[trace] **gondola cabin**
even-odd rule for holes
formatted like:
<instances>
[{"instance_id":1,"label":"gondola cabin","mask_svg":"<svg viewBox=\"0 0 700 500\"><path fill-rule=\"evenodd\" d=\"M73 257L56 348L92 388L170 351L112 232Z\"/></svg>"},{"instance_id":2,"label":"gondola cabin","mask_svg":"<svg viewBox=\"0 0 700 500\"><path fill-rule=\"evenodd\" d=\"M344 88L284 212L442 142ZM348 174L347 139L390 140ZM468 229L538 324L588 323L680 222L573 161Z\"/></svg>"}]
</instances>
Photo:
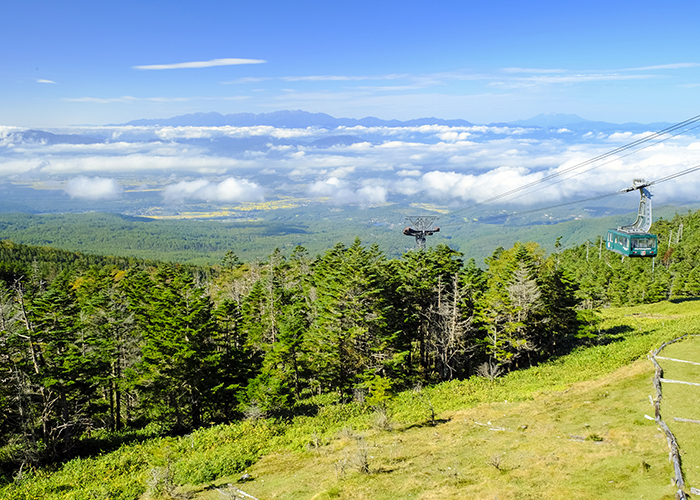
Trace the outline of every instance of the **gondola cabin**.
<instances>
[{"instance_id":1,"label":"gondola cabin","mask_svg":"<svg viewBox=\"0 0 700 500\"><path fill-rule=\"evenodd\" d=\"M649 233L629 233L612 229L607 231L606 246L607 249L627 257L655 257L657 254L657 236Z\"/></svg>"},{"instance_id":2,"label":"gondola cabin","mask_svg":"<svg viewBox=\"0 0 700 500\"><path fill-rule=\"evenodd\" d=\"M628 257L655 257L657 253L657 236L648 232L652 224L651 194L647 188L652 184L640 179L634 179L633 185L628 188L621 190L621 192L628 192L639 189L640 195L640 203L637 218L633 224L608 230L606 240L606 249Z\"/></svg>"}]
</instances>

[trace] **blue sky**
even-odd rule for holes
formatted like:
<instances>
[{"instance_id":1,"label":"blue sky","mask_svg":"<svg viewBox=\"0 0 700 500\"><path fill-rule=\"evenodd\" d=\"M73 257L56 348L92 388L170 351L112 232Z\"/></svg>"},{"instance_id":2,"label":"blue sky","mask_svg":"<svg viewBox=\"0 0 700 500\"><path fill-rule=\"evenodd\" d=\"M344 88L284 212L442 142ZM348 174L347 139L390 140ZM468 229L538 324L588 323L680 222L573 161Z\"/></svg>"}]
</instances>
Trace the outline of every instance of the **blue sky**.
<instances>
[{"instance_id":1,"label":"blue sky","mask_svg":"<svg viewBox=\"0 0 700 500\"><path fill-rule=\"evenodd\" d=\"M479 124L524 119L542 113L574 113L588 119L616 122L676 122L698 113L700 89L700 2L693 1L470 1L414 2L382 1L237 1L162 2L26 1L4 2L0 33L0 125L32 127L119 123L135 119L167 117L194 112L257 113L288 109L323 112L339 117L401 119L424 117L462 118Z\"/></svg>"}]
</instances>

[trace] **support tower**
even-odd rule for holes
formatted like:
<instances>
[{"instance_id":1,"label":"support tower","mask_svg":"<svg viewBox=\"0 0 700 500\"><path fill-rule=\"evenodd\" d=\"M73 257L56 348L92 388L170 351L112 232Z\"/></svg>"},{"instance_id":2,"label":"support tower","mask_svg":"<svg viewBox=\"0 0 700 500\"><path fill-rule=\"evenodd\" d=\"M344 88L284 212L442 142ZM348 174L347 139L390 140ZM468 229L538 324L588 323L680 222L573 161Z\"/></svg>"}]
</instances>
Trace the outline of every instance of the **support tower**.
<instances>
[{"instance_id":1,"label":"support tower","mask_svg":"<svg viewBox=\"0 0 700 500\"><path fill-rule=\"evenodd\" d=\"M439 218L436 216L410 216L405 218L411 225L403 230L404 235L416 237L416 247L419 249L425 249L426 243L426 237L440 231L440 227L433 227L433 222Z\"/></svg>"}]
</instances>

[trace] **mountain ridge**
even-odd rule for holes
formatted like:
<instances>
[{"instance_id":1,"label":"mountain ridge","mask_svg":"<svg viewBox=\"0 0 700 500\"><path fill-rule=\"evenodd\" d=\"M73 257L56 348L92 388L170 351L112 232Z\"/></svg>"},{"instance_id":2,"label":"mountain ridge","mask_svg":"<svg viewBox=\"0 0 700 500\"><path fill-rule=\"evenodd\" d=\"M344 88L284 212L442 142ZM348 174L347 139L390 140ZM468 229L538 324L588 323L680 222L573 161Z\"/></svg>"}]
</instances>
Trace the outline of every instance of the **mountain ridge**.
<instances>
[{"instance_id":1,"label":"mountain ridge","mask_svg":"<svg viewBox=\"0 0 700 500\"><path fill-rule=\"evenodd\" d=\"M413 119L405 121L395 120L386 120L370 116L359 119L349 118L336 118L325 113L311 113L300 110L285 110L259 114L247 113L239 113L223 115L217 112L201 113L195 113L160 119L142 119L134 120L119 125L134 126L151 126L155 125L166 126L271 126L286 128L304 128L308 127L333 128L340 126L364 126L368 127L377 126L416 126L427 125L472 126L473 123L460 119L451 120L439 119L434 117Z\"/></svg>"},{"instance_id":2,"label":"mountain ridge","mask_svg":"<svg viewBox=\"0 0 700 500\"><path fill-rule=\"evenodd\" d=\"M300 110L284 110L267 113L237 113L224 115L218 112L194 113L167 118L147 119L139 119L116 125L133 126L207 126L211 127L228 126L244 127L261 126L272 126L282 128L306 128L310 127L329 128L361 126L368 127L401 127L435 125L441 125L455 127L469 127L477 124L463 119L444 119L433 117L425 117L403 121L395 119L386 120L370 116L358 119L352 118L337 118L325 113L312 113ZM664 122L658 122L646 124L631 122L620 124L585 119L575 114L553 113L542 113L528 119L505 122L491 122L488 126L516 126L530 128L566 128L574 130L599 130L603 131L620 130L663 129L671 124Z\"/></svg>"}]
</instances>

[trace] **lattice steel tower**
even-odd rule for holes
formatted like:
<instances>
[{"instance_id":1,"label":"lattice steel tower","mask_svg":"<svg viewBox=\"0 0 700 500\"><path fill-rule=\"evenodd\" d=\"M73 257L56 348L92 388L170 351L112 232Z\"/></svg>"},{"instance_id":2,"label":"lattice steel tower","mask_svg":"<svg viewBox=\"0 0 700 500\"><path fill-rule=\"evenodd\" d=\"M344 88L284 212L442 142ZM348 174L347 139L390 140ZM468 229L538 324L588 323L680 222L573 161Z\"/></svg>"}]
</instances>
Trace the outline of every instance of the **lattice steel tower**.
<instances>
[{"instance_id":1,"label":"lattice steel tower","mask_svg":"<svg viewBox=\"0 0 700 500\"><path fill-rule=\"evenodd\" d=\"M425 249L426 243L426 237L440 231L440 227L433 227L433 222L439 218L436 216L410 216L405 219L410 222L411 226L407 227L402 231L404 235L416 237L416 247L419 249Z\"/></svg>"}]
</instances>

